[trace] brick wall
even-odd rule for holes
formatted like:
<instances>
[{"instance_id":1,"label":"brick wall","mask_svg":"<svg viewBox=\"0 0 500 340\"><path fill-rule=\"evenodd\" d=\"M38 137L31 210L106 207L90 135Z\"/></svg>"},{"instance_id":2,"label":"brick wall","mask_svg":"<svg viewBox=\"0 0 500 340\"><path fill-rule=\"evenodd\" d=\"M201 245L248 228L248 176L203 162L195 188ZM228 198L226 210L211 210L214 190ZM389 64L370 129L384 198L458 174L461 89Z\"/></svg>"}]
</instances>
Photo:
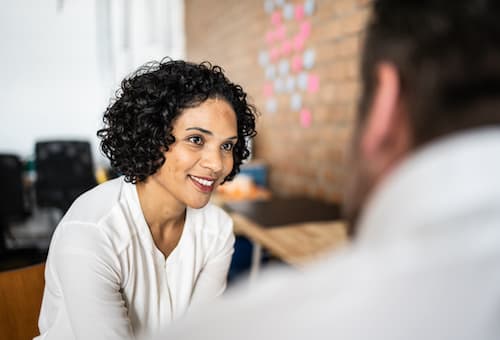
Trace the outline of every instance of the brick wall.
<instances>
[{"instance_id":1,"label":"brick wall","mask_svg":"<svg viewBox=\"0 0 500 340\"><path fill-rule=\"evenodd\" d=\"M304 50L311 49L315 51L315 64L308 72L319 76L319 91L312 93L301 91L302 105L311 111L312 120L308 127L301 127L299 114L290 108L291 93L279 93L273 95L278 105L274 113L267 110L266 105L269 98L264 95L263 84L269 83L263 67L259 65L259 53L269 50L270 46L264 37L273 26L270 13L266 13L263 0L236 1L232 0L186 0L187 55L189 60L197 62L207 60L222 66L231 80L241 84L261 113L258 125L258 135L255 142L255 157L266 161L270 166L270 185L272 190L283 195L304 195L331 201L341 201L343 184L346 174L345 165L347 148L350 141L359 91L358 66L361 39L363 28L369 15L369 0L315 0L315 12L304 19L310 21L311 33L305 41ZM298 29L298 20L282 20L289 37ZM305 1L285 1L289 4L300 5ZM292 54L281 59L291 60Z\"/></svg>"}]
</instances>

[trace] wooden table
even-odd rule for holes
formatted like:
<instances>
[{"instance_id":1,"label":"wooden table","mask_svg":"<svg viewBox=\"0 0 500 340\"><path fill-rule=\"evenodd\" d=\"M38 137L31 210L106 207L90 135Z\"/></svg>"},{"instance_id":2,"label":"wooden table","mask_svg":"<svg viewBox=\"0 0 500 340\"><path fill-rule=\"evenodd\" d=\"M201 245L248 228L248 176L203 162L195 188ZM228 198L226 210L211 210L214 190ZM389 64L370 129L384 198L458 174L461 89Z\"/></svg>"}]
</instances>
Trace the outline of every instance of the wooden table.
<instances>
[{"instance_id":1,"label":"wooden table","mask_svg":"<svg viewBox=\"0 0 500 340\"><path fill-rule=\"evenodd\" d=\"M259 268L262 246L286 263L299 268L314 260L328 252L344 244L347 240L345 224L340 218L340 206L304 198L272 198L265 201L250 201L225 203L224 207L233 218L236 233L248 237L254 244L252 259L251 277L256 277Z\"/></svg>"}]
</instances>

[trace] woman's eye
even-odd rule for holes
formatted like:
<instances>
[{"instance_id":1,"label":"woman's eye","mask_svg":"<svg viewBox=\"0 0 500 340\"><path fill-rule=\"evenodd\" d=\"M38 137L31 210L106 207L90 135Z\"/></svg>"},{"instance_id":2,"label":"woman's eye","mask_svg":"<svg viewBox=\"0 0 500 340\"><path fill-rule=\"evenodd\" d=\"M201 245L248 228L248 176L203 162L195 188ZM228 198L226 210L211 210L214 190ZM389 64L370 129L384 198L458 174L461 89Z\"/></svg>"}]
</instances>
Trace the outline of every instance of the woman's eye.
<instances>
[{"instance_id":1,"label":"woman's eye","mask_svg":"<svg viewBox=\"0 0 500 340\"><path fill-rule=\"evenodd\" d=\"M197 145L201 145L203 144L203 140L201 136L192 136L187 139L192 143Z\"/></svg>"},{"instance_id":2,"label":"woman's eye","mask_svg":"<svg viewBox=\"0 0 500 340\"><path fill-rule=\"evenodd\" d=\"M232 151L232 150L234 146L234 144L232 143L225 143L223 144L222 144L221 148L225 151Z\"/></svg>"}]
</instances>

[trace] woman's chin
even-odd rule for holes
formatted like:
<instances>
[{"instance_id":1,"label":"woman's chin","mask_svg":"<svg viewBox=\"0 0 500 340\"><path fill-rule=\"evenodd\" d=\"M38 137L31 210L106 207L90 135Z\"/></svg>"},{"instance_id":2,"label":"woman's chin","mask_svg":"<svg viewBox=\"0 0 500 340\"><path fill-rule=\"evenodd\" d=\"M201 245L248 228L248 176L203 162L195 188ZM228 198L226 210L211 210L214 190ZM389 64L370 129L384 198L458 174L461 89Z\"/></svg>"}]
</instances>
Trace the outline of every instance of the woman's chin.
<instances>
[{"instance_id":1,"label":"woman's chin","mask_svg":"<svg viewBox=\"0 0 500 340\"><path fill-rule=\"evenodd\" d=\"M205 200L201 201L195 201L187 202L187 206L190 208L195 209L200 209L206 206L209 202L209 200Z\"/></svg>"}]
</instances>

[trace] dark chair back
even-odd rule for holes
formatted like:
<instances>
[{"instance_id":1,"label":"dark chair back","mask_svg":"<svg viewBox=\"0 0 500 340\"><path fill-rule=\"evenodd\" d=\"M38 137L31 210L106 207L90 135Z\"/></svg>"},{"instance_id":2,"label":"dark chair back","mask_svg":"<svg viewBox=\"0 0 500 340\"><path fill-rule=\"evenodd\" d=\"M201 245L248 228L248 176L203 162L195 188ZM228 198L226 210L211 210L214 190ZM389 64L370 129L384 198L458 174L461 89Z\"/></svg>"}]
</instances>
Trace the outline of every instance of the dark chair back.
<instances>
[{"instance_id":1,"label":"dark chair back","mask_svg":"<svg viewBox=\"0 0 500 340\"><path fill-rule=\"evenodd\" d=\"M23 173L23 163L17 155L9 154L0 154L0 181L1 185L0 202L0 216L8 220L12 219L25 217L26 213L27 213L24 198Z\"/></svg>"},{"instance_id":2,"label":"dark chair back","mask_svg":"<svg viewBox=\"0 0 500 340\"><path fill-rule=\"evenodd\" d=\"M46 256L46 252L35 247L20 247L16 246L16 241L11 232L11 222L23 222L31 215L30 206L26 201L25 188L23 184L23 163L17 155L9 154L0 154L0 181L1 185L0 194L0 271L7 269L16 268L40 262L44 260ZM14 243L9 248L6 239L7 234Z\"/></svg>"},{"instance_id":3,"label":"dark chair back","mask_svg":"<svg viewBox=\"0 0 500 340\"><path fill-rule=\"evenodd\" d=\"M3 254L7 248L5 234L9 232L9 226L12 221L19 221L27 217L28 213L24 199L23 172L23 166L21 160L17 155L9 154L0 154L0 181L1 185L0 196L0 254Z\"/></svg>"},{"instance_id":4,"label":"dark chair back","mask_svg":"<svg viewBox=\"0 0 500 340\"><path fill-rule=\"evenodd\" d=\"M35 146L35 160L37 175L35 187L37 205L41 207L55 207L60 209L64 212L68 209L72 202L81 194L97 184L95 176L90 143L85 141L78 141L57 140L49 141L37 142Z\"/></svg>"}]
</instances>

